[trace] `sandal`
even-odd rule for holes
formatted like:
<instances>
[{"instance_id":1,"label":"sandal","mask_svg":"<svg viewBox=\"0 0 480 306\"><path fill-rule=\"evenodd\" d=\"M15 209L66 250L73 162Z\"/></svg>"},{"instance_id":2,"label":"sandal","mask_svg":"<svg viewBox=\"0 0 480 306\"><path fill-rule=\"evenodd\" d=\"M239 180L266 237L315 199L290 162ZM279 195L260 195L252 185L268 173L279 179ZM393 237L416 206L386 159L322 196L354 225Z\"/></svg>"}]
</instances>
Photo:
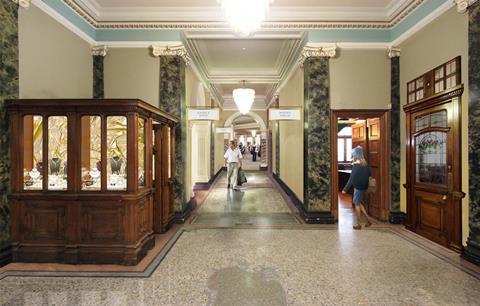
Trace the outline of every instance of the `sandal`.
<instances>
[{"instance_id":1,"label":"sandal","mask_svg":"<svg viewBox=\"0 0 480 306\"><path fill-rule=\"evenodd\" d=\"M363 227L361 225L357 224L358 225L354 225L353 228L353 229L358 230L359 230Z\"/></svg>"},{"instance_id":2,"label":"sandal","mask_svg":"<svg viewBox=\"0 0 480 306\"><path fill-rule=\"evenodd\" d=\"M370 227L372 224L369 220L365 225L365 227Z\"/></svg>"}]
</instances>

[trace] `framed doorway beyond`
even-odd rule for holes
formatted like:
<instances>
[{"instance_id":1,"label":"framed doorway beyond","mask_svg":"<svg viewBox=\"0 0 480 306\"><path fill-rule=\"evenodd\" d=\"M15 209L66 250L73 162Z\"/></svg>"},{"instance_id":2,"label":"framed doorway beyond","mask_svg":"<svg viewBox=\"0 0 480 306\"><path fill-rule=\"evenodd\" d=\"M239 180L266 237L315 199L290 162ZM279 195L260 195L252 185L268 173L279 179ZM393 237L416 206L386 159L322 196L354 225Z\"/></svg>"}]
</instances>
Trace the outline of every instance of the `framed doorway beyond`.
<instances>
[{"instance_id":1,"label":"framed doorway beyond","mask_svg":"<svg viewBox=\"0 0 480 306\"><path fill-rule=\"evenodd\" d=\"M390 206L390 183L391 185L390 170L390 110L331 110L330 115L330 122L331 172L331 191L332 213L337 222L339 216L338 201L339 188L338 190L339 181L337 153L338 121L341 118L357 118L360 120L365 120L374 118L378 118L379 132L381 136L378 145L379 147L378 174L381 179L378 190L379 208L377 212L377 218L382 221L387 221L389 216Z\"/></svg>"}]
</instances>

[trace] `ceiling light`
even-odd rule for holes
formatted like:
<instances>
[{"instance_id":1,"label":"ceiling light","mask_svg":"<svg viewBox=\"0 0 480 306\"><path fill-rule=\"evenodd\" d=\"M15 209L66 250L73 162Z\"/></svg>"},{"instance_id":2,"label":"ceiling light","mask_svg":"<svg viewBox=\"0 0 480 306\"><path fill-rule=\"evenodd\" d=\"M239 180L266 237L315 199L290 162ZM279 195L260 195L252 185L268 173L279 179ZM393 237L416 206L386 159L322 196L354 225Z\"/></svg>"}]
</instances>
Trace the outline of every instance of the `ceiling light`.
<instances>
[{"instance_id":1,"label":"ceiling light","mask_svg":"<svg viewBox=\"0 0 480 306\"><path fill-rule=\"evenodd\" d=\"M245 88L245 81L244 82L244 87L240 88L234 89L232 94L235 103L241 114L248 114L253 104L255 97L255 89Z\"/></svg>"},{"instance_id":2,"label":"ceiling light","mask_svg":"<svg viewBox=\"0 0 480 306\"><path fill-rule=\"evenodd\" d=\"M235 32L237 32L247 36L260 28L262 23L269 8L269 4L274 2L271 0L217 0L221 5L224 10L226 18L233 28Z\"/></svg>"}]
</instances>

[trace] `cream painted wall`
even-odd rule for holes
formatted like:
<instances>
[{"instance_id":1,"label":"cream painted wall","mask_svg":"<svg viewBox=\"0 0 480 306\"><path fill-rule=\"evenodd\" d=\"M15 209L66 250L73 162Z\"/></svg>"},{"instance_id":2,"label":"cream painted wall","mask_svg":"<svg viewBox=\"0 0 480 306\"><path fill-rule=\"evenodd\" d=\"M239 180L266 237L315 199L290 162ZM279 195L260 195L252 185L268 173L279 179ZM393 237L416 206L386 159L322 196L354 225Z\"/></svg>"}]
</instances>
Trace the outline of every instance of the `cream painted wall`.
<instances>
[{"instance_id":1,"label":"cream painted wall","mask_svg":"<svg viewBox=\"0 0 480 306\"><path fill-rule=\"evenodd\" d=\"M304 128L303 121L303 110L302 112L302 117L300 121L280 121L280 178L284 181L302 202L303 200L303 190L304 182L303 169L304 165L303 160L304 147L303 136ZM279 94L280 107L285 107L289 106L294 107L303 107L304 97L304 74L303 69L298 68L280 91Z\"/></svg>"},{"instance_id":2,"label":"cream painted wall","mask_svg":"<svg viewBox=\"0 0 480 306\"><path fill-rule=\"evenodd\" d=\"M125 48L118 49L114 48L109 50L104 60L104 74L105 98L138 98L146 102L158 107L159 99L159 75L160 63L159 58L152 57L148 48Z\"/></svg>"},{"instance_id":3,"label":"cream painted wall","mask_svg":"<svg viewBox=\"0 0 480 306\"><path fill-rule=\"evenodd\" d=\"M386 50L340 50L335 58L330 59L330 83L331 87L330 91L331 109L386 109L390 108L390 61Z\"/></svg>"},{"instance_id":4,"label":"cream painted wall","mask_svg":"<svg viewBox=\"0 0 480 306\"><path fill-rule=\"evenodd\" d=\"M19 9L19 76L20 98L91 98L93 87L93 62L89 44L67 29L62 25L33 5L28 9Z\"/></svg>"},{"instance_id":5,"label":"cream painted wall","mask_svg":"<svg viewBox=\"0 0 480 306\"><path fill-rule=\"evenodd\" d=\"M406 83L441 64L460 55L462 63L462 80L465 86L465 90L462 99L462 142L464 145L468 144L468 133L467 129L468 125L468 14L458 14L454 8L452 8L405 42L401 45L400 70L401 74L400 78L401 84L401 101L403 106L406 102ZM468 193L468 154L467 150L462 150L462 185L464 193ZM462 226L464 243L468 235L468 194L462 202ZM401 142L401 184L404 184L406 180L405 143ZM406 194L405 189L401 186L401 207L402 211L406 212ZM401 113L401 139L405 139L405 115L403 111Z\"/></svg>"}]
</instances>

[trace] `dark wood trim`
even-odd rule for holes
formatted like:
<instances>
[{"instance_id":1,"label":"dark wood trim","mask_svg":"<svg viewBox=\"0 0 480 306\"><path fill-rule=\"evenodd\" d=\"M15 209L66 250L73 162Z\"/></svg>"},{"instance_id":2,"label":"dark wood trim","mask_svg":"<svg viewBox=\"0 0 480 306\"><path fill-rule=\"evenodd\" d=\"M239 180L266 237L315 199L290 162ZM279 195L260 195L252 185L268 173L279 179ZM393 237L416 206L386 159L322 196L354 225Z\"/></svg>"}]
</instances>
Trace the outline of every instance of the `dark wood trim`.
<instances>
[{"instance_id":1,"label":"dark wood trim","mask_svg":"<svg viewBox=\"0 0 480 306\"><path fill-rule=\"evenodd\" d=\"M332 213L336 221L338 221L338 187L339 181L337 169L338 169L337 152L337 141L338 127L337 123L339 118L344 117L364 119L375 118L380 118L380 123L381 141L380 145L382 150L380 165L381 165L380 176L385 179L382 181L380 193L381 213L381 220L385 221L389 220L390 206L390 192L390 156L391 152L390 147L390 130L389 126L390 122L390 110L376 110L331 110L330 117L330 123L331 171L331 193Z\"/></svg>"},{"instance_id":2,"label":"dark wood trim","mask_svg":"<svg viewBox=\"0 0 480 306\"><path fill-rule=\"evenodd\" d=\"M406 220L406 213L402 212L394 212L390 211L389 219L389 223L394 224L404 224Z\"/></svg>"},{"instance_id":3,"label":"dark wood trim","mask_svg":"<svg viewBox=\"0 0 480 306\"><path fill-rule=\"evenodd\" d=\"M335 220L333 214L330 212L309 212L305 210L303 202L299 199L296 195L288 186L277 174L273 173L272 176L275 180L280 186L290 199L295 206L299 211L305 223L310 224L334 224Z\"/></svg>"}]
</instances>

